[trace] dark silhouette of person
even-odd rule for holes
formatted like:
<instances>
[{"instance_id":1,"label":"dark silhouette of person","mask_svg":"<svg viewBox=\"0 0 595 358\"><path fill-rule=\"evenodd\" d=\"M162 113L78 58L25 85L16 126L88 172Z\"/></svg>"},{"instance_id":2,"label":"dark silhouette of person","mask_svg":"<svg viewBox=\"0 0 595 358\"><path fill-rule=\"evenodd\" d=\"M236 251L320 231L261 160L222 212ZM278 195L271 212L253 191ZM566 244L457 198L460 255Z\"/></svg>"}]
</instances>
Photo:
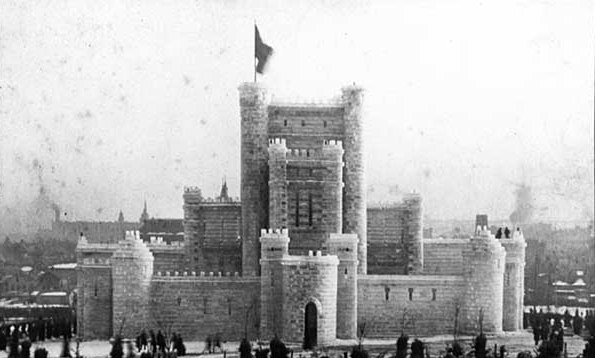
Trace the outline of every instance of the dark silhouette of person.
<instances>
[{"instance_id":1,"label":"dark silhouette of person","mask_svg":"<svg viewBox=\"0 0 595 358\"><path fill-rule=\"evenodd\" d=\"M495 238L498 239L502 238L502 228L498 228L497 232L496 233Z\"/></svg>"},{"instance_id":2,"label":"dark silhouette of person","mask_svg":"<svg viewBox=\"0 0 595 358\"><path fill-rule=\"evenodd\" d=\"M157 344L159 352L163 352L162 353L165 351L166 341L165 343L165 338L161 330L158 330L157 337Z\"/></svg>"},{"instance_id":3,"label":"dark silhouette of person","mask_svg":"<svg viewBox=\"0 0 595 358\"><path fill-rule=\"evenodd\" d=\"M149 330L149 335L151 343L151 349L150 349L153 356L155 355L157 347L157 343L155 334L153 330Z\"/></svg>"},{"instance_id":4,"label":"dark silhouette of person","mask_svg":"<svg viewBox=\"0 0 595 358\"><path fill-rule=\"evenodd\" d=\"M7 342L7 338L4 332L4 327L0 327L0 351L4 351L6 350Z\"/></svg>"},{"instance_id":5,"label":"dark silhouette of person","mask_svg":"<svg viewBox=\"0 0 595 358\"><path fill-rule=\"evenodd\" d=\"M505 238L510 238L510 234L511 232L509 228L507 227L505 227L504 232Z\"/></svg>"}]
</instances>

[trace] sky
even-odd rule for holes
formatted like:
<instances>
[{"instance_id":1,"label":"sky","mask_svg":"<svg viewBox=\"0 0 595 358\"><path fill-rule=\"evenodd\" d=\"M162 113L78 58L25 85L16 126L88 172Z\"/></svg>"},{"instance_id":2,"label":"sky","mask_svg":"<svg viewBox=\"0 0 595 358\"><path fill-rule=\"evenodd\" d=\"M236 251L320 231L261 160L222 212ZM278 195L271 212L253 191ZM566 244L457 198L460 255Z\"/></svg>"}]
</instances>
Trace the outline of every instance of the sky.
<instances>
[{"instance_id":1,"label":"sky","mask_svg":"<svg viewBox=\"0 0 595 358\"><path fill-rule=\"evenodd\" d=\"M232 196L239 196L240 168L240 127L238 85L253 80L254 21L258 24L263 40L275 49L267 73L257 79L267 85L276 100L307 101L336 97L344 85L355 83L365 87L365 152L369 201L397 200L401 193L415 191L423 195L425 216L434 219L473 219L478 212L505 219L516 209L515 193L521 184L531 187L536 220L589 220L593 217L595 20L593 2L584 0L504 1L448 0L350 1L257 1L73 0L28 2L5 0L0 2L0 231L28 230L53 217L52 204L59 205L63 220L115 220L121 209L127 220L138 220L145 199L152 217L183 217L183 186L199 186L207 196L216 195L225 177Z\"/></svg>"}]
</instances>

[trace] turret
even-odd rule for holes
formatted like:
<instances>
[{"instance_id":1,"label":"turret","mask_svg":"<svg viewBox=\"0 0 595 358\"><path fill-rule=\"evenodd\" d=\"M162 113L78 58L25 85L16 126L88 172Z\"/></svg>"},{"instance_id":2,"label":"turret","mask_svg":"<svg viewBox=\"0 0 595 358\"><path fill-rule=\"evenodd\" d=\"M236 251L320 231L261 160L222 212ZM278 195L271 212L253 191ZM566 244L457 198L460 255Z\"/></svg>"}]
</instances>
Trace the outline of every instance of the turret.
<instances>
[{"instance_id":1,"label":"turret","mask_svg":"<svg viewBox=\"0 0 595 358\"><path fill-rule=\"evenodd\" d=\"M517 331L523 328L524 296L524 277L525 255L526 242L519 228L513 233L512 238L504 238L499 240L506 252L505 269L504 273L503 330L508 331Z\"/></svg>"},{"instance_id":2,"label":"turret","mask_svg":"<svg viewBox=\"0 0 595 358\"><path fill-rule=\"evenodd\" d=\"M282 277L282 259L288 255L289 243L288 229L275 230L269 229L263 229L260 236L261 252L261 257L260 261L261 269L261 320L260 318L261 327L260 336L269 338L281 333L282 325L283 306L280 304L283 300Z\"/></svg>"},{"instance_id":3,"label":"turret","mask_svg":"<svg viewBox=\"0 0 595 358\"><path fill-rule=\"evenodd\" d=\"M340 261L337 270L337 307L339 308L337 312L337 326L336 330L337 338L344 339L354 339L357 335L357 281L358 253L357 249L358 245L358 239L356 234L330 234L327 244L327 250L330 255L336 255Z\"/></svg>"},{"instance_id":4,"label":"turret","mask_svg":"<svg viewBox=\"0 0 595 358\"><path fill-rule=\"evenodd\" d=\"M127 231L125 240L119 242L118 247L111 258L113 286L113 302L112 325L115 332L120 332L124 336L132 337L149 324L149 300L151 280L153 272L153 256L149 249L141 239L138 231Z\"/></svg>"},{"instance_id":5,"label":"turret","mask_svg":"<svg viewBox=\"0 0 595 358\"><path fill-rule=\"evenodd\" d=\"M260 252L259 247L259 237L260 229L268 226L268 106L269 100L266 89L259 83L244 83L239 87L240 97L241 123L241 190L242 212L242 271L244 276L257 275L259 271L258 260Z\"/></svg>"},{"instance_id":6,"label":"turret","mask_svg":"<svg viewBox=\"0 0 595 358\"><path fill-rule=\"evenodd\" d=\"M345 151L344 156L345 166L343 172L345 188L343 198L343 233L354 233L358 235L358 257L359 263L358 272L364 275L367 271L367 249L366 192L363 135L362 107L363 103L363 89L354 85L342 88L342 100L344 107L344 122L345 126L344 147Z\"/></svg>"},{"instance_id":7,"label":"turret","mask_svg":"<svg viewBox=\"0 0 595 358\"><path fill-rule=\"evenodd\" d=\"M502 332L503 290L503 277L505 261L505 251L499 241L484 226L477 236L470 240L469 244L465 246L462 253L466 268L464 274L466 288L461 297L460 325L461 333L475 334L480 331L479 320L481 311L483 311L483 329L487 332Z\"/></svg>"}]
</instances>

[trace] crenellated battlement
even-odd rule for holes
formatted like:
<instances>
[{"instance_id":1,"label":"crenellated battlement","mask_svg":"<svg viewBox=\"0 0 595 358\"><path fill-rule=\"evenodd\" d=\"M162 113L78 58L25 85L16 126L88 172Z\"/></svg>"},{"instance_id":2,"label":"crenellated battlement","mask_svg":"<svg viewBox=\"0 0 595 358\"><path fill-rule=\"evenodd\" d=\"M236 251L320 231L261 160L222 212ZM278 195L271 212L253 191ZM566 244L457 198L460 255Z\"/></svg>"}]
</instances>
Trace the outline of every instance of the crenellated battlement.
<instances>
[{"instance_id":1,"label":"crenellated battlement","mask_svg":"<svg viewBox=\"0 0 595 358\"><path fill-rule=\"evenodd\" d=\"M295 97L287 98L272 96L270 106L273 107L302 107L306 108L319 107L341 107L343 104L341 96L336 96L329 98L323 99L319 98L315 98Z\"/></svg>"},{"instance_id":2,"label":"crenellated battlement","mask_svg":"<svg viewBox=\"0 0 595 358\"><path fill-rule=\"evenodd\" d=\"M126 231L125 234L125 240L140 240L140 231L136 230L132 230L130 231Z\"/></svg>"},{"instance_id":3,"label":"crenellated battlement","mask_svg":"<svg viewBox=\"0 0 595 358\"><path fill-rule=\"evenodd\" d=\"M270 239L285 238L289 239L289 232L287 228L282 228L284 229L261 229L261 242L262 240L263 239Z\"/></svg>"},{"instance_id":4,"label":"crenellated battlement","mask_svg":"<svg viewBox=\"0 0 595 358\"><path fill-rule=\"evenodd\" d=\"M181 272L177 271L172 272L168 271L157 271L152 277L178 277L185 278L183 277L204 278L234 278L241 277L239 272L204 272L189 271L191 272L185 271Z\"/></svg>"},{"instance_id":5,"label":"crenellated battlement","mask_svg":"<svg viewBox=\"0 0 595 358\"><path fill-rule=\"evenodd\" d=\"M184 189L184 193L191 194L197 194L201 195L201 193L202 193L200 188L196 186L185 186Z\"/></svg>"},{"instance_id":6,"label":"crenellated battlement","mask_svg":"<svg viewBox=\"0 0 595 358\"><path fill-rule=\"evenodd\" d=\"M328 145L320 149L288 149L287 154L287 160L300 160L298 161L310 160L314 161L315 160L329 160L333 161L340 160L342 152L338 153L330 150L337 149L341 149L340 145L332 145L334 146Z\"/></svg>"},{"instance_id":7,"label":"crenellated battlement","mask_svg":"<svg viewBox=\"0 0 595 358\"><path fill-rule=\"evenodd\" d=\"M323 149L326 148L333 148L338 147L342 149L343 147L343 141L339 140L324 140L323 145Z\"/></svg>"},{"instance_id":8,"label":"crenellated battlement","mask_svg":"<svg viewBox=\"0 0 595 358\"><path fill-rule=\"evenodd\" d=\"M411 191L411 192L403 194L400 199L383 201L372 201L367 204L367 207L371 209L405 209L412 206L421 205L422 199L421 195L415 191Z\"/></svg>"},{"instance_id":9,"label":"crenellated battlement","mask_svg":"<svg viewBox=\"0 0 595 358\"><path fill-rule=\"evenodd\" d=\"M284 138L269 138L269 147L273 145L287 146L286 145L286 139Z\"/></svg>"}]
</instances>

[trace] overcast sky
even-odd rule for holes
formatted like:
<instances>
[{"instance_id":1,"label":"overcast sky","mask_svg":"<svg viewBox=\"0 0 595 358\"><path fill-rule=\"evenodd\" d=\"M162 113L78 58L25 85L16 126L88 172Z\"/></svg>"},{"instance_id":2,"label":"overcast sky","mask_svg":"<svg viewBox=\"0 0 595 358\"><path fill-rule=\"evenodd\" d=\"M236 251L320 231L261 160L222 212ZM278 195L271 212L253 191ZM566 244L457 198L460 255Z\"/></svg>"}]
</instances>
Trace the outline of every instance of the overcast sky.
<instances>
[{"instance_id":1,"label":"overcast sky","mask_svg":"<svg viewBox=\"0 0 595 358\"><path fill-rule=\"evenodd\" d=\"M260 78L277 98L324 99L339 95L341 86L355 82L366 88L366 152L370 201L386 199L388 193L415 191L423 193L426 215L434 219L473 218L477 212L504 219L513 211L515 187L523 181L532 187L540 219L587 220L593 215L594 6L588 0L514 1L440 0L364 1L172 1L74 0L29 2L6 0L0 2L0 107L1 205L5 222L10 215L30 216L32 208L57 203L69 219L114 220L121 208L127 220L138 220L145 198L153 217L182 217L182 187L196 184L208 195L216 195L225 176L232 195L239 196L240 121L237 87L253 77L253 22L257 21L263 40L276 50L267 74ZM45 193L34 202L42 186Z\"/></svg>"}]
</instances>

